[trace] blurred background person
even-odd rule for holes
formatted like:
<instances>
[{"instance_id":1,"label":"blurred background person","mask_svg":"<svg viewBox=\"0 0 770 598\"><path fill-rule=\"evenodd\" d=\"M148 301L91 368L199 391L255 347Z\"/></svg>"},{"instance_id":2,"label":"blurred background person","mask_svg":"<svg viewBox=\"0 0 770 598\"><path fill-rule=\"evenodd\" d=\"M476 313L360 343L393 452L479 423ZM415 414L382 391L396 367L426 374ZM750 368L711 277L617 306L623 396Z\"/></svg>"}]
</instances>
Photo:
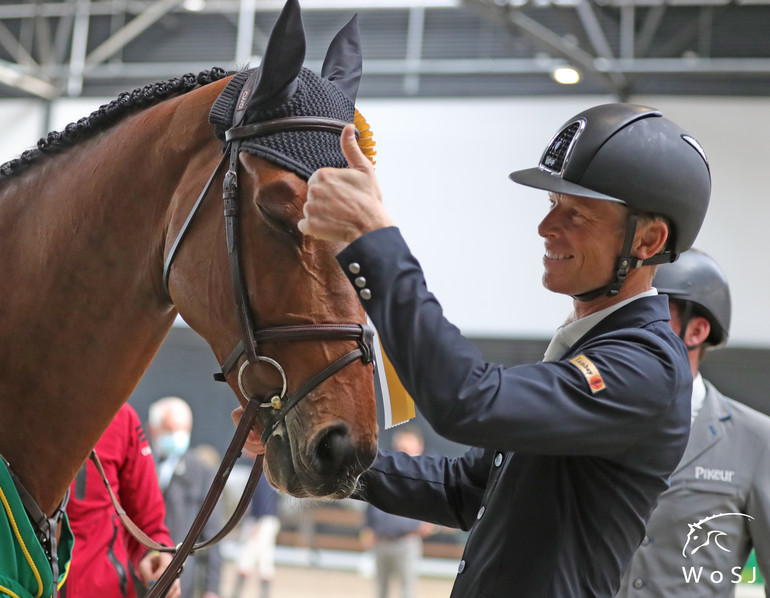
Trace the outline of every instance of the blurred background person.
<instances>
[{"instance_id":1,"label":"blurred background person","mask_svg":"<svg viewBox=\"0 0 770 598\"><path fill-rule=\"evenodd\" d=\"M249 579L256 575L260 592L254 596L261 598L269 598L275 573L275 549L277 536L280 529L280 520L278 516L278 503L279 493L269 483L263 474L260 478L250 503L247 517L244 523L236 566L237 574L231 598L241 598L245 596L243 590ZM251 459L255 457L244 451Z\"/></svg>"},{"instance_id":2,"label":"blurred background person","mask_svg":"<svg viewBox=\"0 0 770 598\"><path fill-rule=\"evenodd\" d=\"M734 596L738 580L752 549L756 552L759 569L767 581L770 572L770 417L724 396L700 374L699 367L707 352L727 343L731 317L731 298L727 279L715 261L705 253L692 249L681 255L678 261L660 266L652 284L669 298L672 328L686 344L694 380L691 407L692 428L686 450L648 523L645 537L623 579L618 597L646 597L693 596L714 598ZM770 585L766 585L764 596L770 596Z\"/></svg>"},{"instance_id":3,"label":"blurred background person","mask_svg":"<svg viewBox=\"0 0 770 598\"><path fill-rule=\"evenodd\" d=\"M414 598L420 563L423 552L423 538L432 532L434 526L428 523L384 512L370 504L367 504L363 529L361 533L361 541L364 548L371 550L374 556L377 598L387 598L391 581L400 583L401 598ZM393 434L393 448L412 456L421 455L424 451L424 441L418 429L412 426L401 426Z\"/></svg>"},{"instance_id":4,"label":"blurred background person","mask_svg":"<svg viewBox=\"0 0 770 598\"><path fill-rule=\"evenodd\" d=\"M157 462L157 477L166 505L166 522L172 538L178 543L184 539L190 529L214 478L216 471L193 450L189 450L193 421L192 411L186 401L178 397L166 397L153 402L149 408L149 429ZM218 545L214 545L202 551L189 555L180 578L182 598L219 598L222 559ZM217 533L223 524L222 506L217 504L198 541L205 541Z\"/></svg>"},{"instance_id":5,"label":"blurred background person","mask_svg":"<svg viewBox=\"0 0 770 598\"><path fill-rule=\"evenodd\" d=\"M172 556L148 550L127 533L116 512L104 483L94 464L90 460L85 462L70 487L70 500L66 510L75 539L73 555L67 580L62 589L61 598L135 598L156 581L171 561ZM164 522L165 510L164 501L159 488L151 450L136 412L127 402L120 409L97 443L95 449L110 485L125 512L141 530L157 543L169 546L174 545ZM177 580L167 595L168 598L179 598L181 585Z\"/></svg>"}]
</instances>

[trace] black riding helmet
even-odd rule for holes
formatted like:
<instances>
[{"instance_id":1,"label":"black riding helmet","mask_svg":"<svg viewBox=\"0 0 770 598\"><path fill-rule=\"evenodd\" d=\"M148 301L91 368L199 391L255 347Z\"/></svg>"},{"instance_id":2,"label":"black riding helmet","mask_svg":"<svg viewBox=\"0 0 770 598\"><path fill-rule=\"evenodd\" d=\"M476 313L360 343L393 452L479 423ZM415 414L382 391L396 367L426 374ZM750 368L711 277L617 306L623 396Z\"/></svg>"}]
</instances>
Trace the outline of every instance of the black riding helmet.
<instances>
[{"instance_id":1,"label":"black riding helmet","mask_svg":"<svg viewBox=\"0 0 770 598\"><path fill-rule=\"evenodd\" d=\"M715 261L710 256L696 249L692 249L683 253L675 263L662 265L658 269L652 283L659 291L674 300L682 303L685 308L680 315L682 336L691 317L700 316L704 317L710 322L711 332L705 342L713 346L719 346L727 342L731 318L731 300L729 287L726 277Z\"/></svg>"},{"instance_id":2,"label":"black riding helmet","mask_svg":"<svg viewBox=\"0 0 770 598\"><path fill-rule=\"evenodd\" d=\"M580 300L590 300L603 294L614 295L619 292L629 268L672 262L692 245L704 220L710 197L711 182L708 162L702 147L693 137L653 108L625 103L614 103L593 107L573 117L562 127L546 148L537 167L511 173L509 178L520 184L553 192L621 203L629 208L629 217L623 249L617 261L615 280L608 285L576 297ZM642 261L630 255L638 214L663 215L672 226L664 252Z\"/></svg>"}]
</instances>

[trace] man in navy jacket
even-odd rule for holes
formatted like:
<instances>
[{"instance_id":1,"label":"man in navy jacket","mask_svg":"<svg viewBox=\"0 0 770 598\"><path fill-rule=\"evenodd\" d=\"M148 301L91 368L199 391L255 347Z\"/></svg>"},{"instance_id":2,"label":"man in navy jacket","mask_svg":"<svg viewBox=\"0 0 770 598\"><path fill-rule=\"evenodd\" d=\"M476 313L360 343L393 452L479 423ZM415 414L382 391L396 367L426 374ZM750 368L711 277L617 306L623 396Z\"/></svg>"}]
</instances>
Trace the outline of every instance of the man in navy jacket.
<instances>
[{"instance_id":1,"label":"man in navy jacket","mask_svg":"<svg viewBox=\"0 0 770 598\"><path fill-rule=\"evenodd\" d=\"M607 104L583 111L565 124L550 143L536 168L511 173L513 181L549 191L550 209L538 229L545 242L543 286L574 298L574 311L549 345L543 362L509 368L485 362L475 347L443 316L439 302L427 289L421 269L383 206L372 166L358 149L350 125L340 140L350 169L320 169L311 176L300 231L323 239L350 243L337 257L378 330L396 370L426 419L440 435L471 447L461 458L418 457L382 450L372 468L361 477L354 496L392 513L471 530L451 596L456 597L576 598L614 596L631 556L644 537L645 523L687 443L692 380L685 347L670 328L667 300L651 287L655 264L670 262L691 246L704 218L711 190L707 159L697 141L654 109L626 104Z\"/></svg>"}]
</instances>

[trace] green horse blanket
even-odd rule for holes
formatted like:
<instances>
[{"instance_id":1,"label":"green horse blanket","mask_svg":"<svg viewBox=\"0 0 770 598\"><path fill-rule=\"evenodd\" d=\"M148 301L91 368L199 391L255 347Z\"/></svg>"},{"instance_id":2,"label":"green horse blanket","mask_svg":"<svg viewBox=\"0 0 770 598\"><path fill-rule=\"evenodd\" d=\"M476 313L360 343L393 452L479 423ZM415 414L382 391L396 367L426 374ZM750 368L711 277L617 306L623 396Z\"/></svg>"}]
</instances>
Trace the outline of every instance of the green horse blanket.
<instances>
[{"instance_id":1,"label":"green horse blanket","mask_svg":"<svg viewBox=\"0 0 770 598\"><path fill-rule=\"evenodd\" d=\"M53 577L50 564L40 543L35 534L12 479L4 462L0 458L0 598L50 598L53 593ZM62 586L68 573L74 540L66 515L62 519L61 531L57 553L62 573L56 581L58 589Z\"/></svg>"}]
</instances>

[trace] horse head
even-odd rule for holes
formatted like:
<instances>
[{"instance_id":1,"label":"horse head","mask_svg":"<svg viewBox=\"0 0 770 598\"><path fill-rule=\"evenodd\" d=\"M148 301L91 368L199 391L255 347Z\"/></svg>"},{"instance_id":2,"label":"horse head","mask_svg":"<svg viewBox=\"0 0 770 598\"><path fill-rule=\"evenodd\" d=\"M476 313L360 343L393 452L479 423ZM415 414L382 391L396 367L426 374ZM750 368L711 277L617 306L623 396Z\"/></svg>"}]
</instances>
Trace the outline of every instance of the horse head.
<instances>
[{"instance_id":1,"label":"horse head","mask_svg":"<svg viewBox=\"0 0 770 598\"><path fill-rule=\"evenodd\" d=\"M320 77L304 67L305 39L297 0L288 0L273 30L260 67L234 75L212 106L209 118L231 159L225 181L238 204L227 204L240 215L233 231L214 230L212 217L195 225L208 228L209 243L192 243L178 256L168 274L168 291L181 316L210 343L223 369L224 376L243 404L256 397L262 402L257 428L266 446L265 471L271 484L293 495L343 497L352 493L357 477L372 463L378 446L371 357L366 355L368 346L365 312L334 258L341 246L303 236L297 228L306 198L308 177L320 166L346 167L339 145L339 131L324 124L353 122L356 115L354 104L361 72L361 53L355 16L335 37L328 50ZM210 262L204 289L188 275ZM346 359L357 346L361 348L361 359ZM343 358L345 369L326 369ZM248 133L234 140L228 137L236 130ZM341 335L333 333L340 325L347 330Z\"/></svg>"}]
</instances>

